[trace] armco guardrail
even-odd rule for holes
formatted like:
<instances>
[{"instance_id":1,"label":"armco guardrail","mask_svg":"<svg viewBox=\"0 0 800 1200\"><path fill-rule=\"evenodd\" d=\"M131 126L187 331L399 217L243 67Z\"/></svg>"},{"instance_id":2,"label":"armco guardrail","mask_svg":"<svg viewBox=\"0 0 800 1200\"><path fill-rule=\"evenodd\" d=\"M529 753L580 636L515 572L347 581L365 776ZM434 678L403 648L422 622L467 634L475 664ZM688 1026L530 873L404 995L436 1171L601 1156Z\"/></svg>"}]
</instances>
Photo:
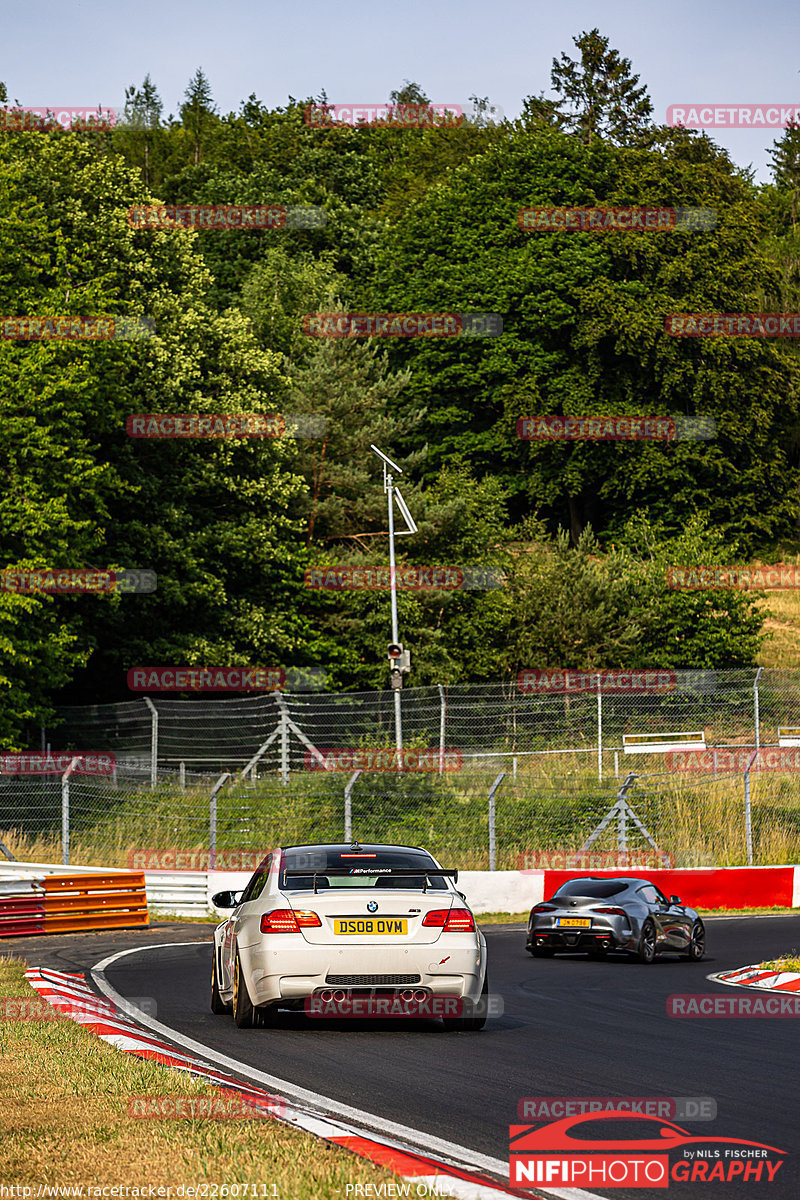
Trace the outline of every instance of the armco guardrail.
<instances>
[{"instance_id":1,"label":"armco guardrail","mask_svg":"<svg viewBox=\"0 0 800 1200\"><path fill-rule=\"evenodd\" d=\"M154 910L176 916L203 918L208 916L210 910L209 881L207 872L168 872L149 871L145 873L148 905Z\"/></svg>"},{"instance_id":2,"label":"armco guardrail","mask_svg":"<svg viewBox=\"0 0 800 1200\"><path fill-rule=\"evenodd\" d=\"M84 872L44 876L13 881L11 887L0 893L0 937L124 928L143 927L149 924L144 872Z\"/></svg>"}]
</instances>

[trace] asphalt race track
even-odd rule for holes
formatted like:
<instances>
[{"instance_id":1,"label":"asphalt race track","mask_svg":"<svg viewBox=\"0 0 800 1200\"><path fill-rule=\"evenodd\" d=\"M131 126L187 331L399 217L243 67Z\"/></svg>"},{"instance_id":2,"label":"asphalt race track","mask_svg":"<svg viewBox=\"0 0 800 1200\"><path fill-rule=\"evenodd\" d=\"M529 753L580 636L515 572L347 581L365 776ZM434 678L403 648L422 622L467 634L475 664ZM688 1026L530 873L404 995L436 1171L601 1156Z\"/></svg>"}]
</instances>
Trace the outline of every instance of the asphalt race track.
<instances>
[{"instance_id":1,"label":"asphalt race track","mask_svg":"<svg viewBox=\"0 0 800 1200\"><path fill-rule=\"evenodd\" d=\"M709 955L697 965L668 956L648 966L621 957L598 963L579 956L534 960L525 951L522 927L486 927L492 993L501 995L505 1011L478 1034L445 1034L437 1022L321 1021L286 1012L278 1028L238 1030L229 1016L214 1017L208 1009L209 945L201 941L181 947L154 946L109 966L106 979L125 997L153 997L158 1021L232 1058L345 1103L502 1159L508 1159L508 1124L525 1122L515 1114L520 1097L667 1097L712 1096L719 1110L715 1122L682 1122L695 1135L738 1137L778 1147L788 1154L767 1194L777 1200L794 1200L800 1193L800 1136L796 1112L798 1085L797 1018L673 1019L666 1016L666 997L675 993L747 994L706 980L709 973L757 962L800 945L800 916L708 920ZM84 971L115 950L157 942L211 938L211 926L173 925L152 931L42 939L5 943L32 964ZM766 1183L670 1183L669 1194L682 1200L710 1194L752 1198ZM611 1197L654 1195L652 1189L612 1188L603 1193Z\"/></svg>"}]
</instances>

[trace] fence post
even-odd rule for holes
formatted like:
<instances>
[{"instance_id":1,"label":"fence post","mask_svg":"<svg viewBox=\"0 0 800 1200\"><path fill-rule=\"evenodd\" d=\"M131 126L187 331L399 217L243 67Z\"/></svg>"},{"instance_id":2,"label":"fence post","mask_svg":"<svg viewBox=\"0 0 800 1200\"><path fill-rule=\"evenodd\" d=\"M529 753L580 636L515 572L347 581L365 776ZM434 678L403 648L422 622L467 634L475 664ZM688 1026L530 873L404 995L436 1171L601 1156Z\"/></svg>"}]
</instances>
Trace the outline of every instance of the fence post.
<instances>
[{"instance_id":1,"label":"fence post","mask_svg":"<svg viewBox=\"0 0 800 1200\"><path fill-rule=\"evenodd\" d=\"M70 853L70 835L69 778L80 758L74 756L62 777L62 865L68 866Z\"/></svg>"},{"instance_id":2,"label":"fence post","mask_svg":"<svg viewBox=\"0 0 800 1200\"><path fill-rule=\"evenodd\" d=\"M602 752L602 705L601 682L601 674L597 675L597 717L598 739L598 746L597 750L598 756L598 777L601 782L603 777Z\"/></svg>"},{"instance_id":3,"label":"fence post","mask_svg":"<svg viewBox=\"0 0 800 1200\"><path fill-rule=\"evenodd\" d=\"M285 701L281 693L277 691L276 698L280 712L279 724L280 734L280 773L283 786L288 786L289 782L290 763L289 754L289 731L288 714Z\"/></svg>"},{"instance_id":4,"label":"fence post","mask_svg":"<svg viewBox=\"0 0 800 1200\"><path fill-rule=\"evenodd\" d=\"M147 697L142 698L149 709L151 714L151 750L150 783L151 789L155 789L157 784L158 739L158 713L156 708L152 701Z\"/></svg>"},{"instance_id":5,"label":"fence post","mask_svg":"<svg viewBox=\"0 0 800 1200\"><path fill-rule=\"evenodd\" d=\"M440 700L440 720L439 743L439 775L443 773L445 750L445 738L446 716L444 689L442 685L438 684Z\"/></svg>"},{"instance_id":6,"label":"fence post","mask_svg":"<svg viewBox=\"0 0 800 1200\"><path fill-rule=\"evenodd\" d=\"M755 746L756 750L760 750L760 705L758 683L764 667L758 667L755 678L753 687L754 695L754 715L755 737Z\"/></svg>"},{"instance_id":7,"label":"fence post","mask_svg":"<svg viewBox=\"0 0 800 1200\"><path fill-rule=\"evenodd\" d=\"M746 841L747 865L751 867L753 860L751 810L750 773L749 768L744 775L745 807L745 827Z\"/></svg>"},{"instance_id":8,"label":"fence post","mask_svg":"<svg viewBox=\"0 0 800 1200\"><path fill-rule=\"evenodd\" d=\"M182 790L185 790L185 762L180 760L179 767L179 784Z\"/></svg>"},{"instance_id":9,"label":"fence post","mask_svg":"<svg viewBox=\"0 0 800 1200\"><path fill-rule=\"evenodd\" d=\"M496 816L495 795L505 777L506 772L501 772L497 776L491 786L488 796L489 856L489 869L492 871L496 870Z\"/></svg>"},{"instance_id":10,"label":"fence post","mask_svg":"<svg viewBox=\"0 0 800 1200\"><path fill-rule=\"evenodd\" d=\"M352 804L351 800L352 788L362 772L361 770L357 770L353 774L346 785L344 793L344 841L349 843L352 839Z\"/></svg>"},{"instance_id":11,"label":"fence post","mask_svg":"<svg viewBox=\"0 0 800 1200\"><path fill-rule=\"evenodd\" d=\"M227 772L220 776L214 786L210 795L209 808L209 870L215 869L216 851L217 816L217 795L224 783L232 776Z\"/></svg>"},{"instance_id":12,"label":"fence post","mask_svg":"<svg viewBox=\"0 0 800 1200\"><path fill-rule=\"evenodd\" d=\"M751 796L750 777L750 770L760 751L754 750L750 757L744 772L745 825L745 831L747 862L748 867L752 865L753 857L752 834Z\"/></svg>"}]
</instances>

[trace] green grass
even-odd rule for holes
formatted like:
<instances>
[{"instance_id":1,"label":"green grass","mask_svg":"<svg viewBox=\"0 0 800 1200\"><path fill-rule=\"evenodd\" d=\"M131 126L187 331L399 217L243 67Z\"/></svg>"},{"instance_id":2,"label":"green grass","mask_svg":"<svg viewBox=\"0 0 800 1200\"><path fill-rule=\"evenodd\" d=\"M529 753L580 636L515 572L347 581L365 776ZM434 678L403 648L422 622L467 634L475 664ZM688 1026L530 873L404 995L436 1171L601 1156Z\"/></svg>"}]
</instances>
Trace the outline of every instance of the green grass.
<instances>
[{"instance_id":1,"label":"green grass","mask_svg":"<svg viewBox=\"0 0 800 1200\"><path fill-rule=\"evenodd\" d=\"M4 1020L0 1028L0 1179L5 1185L32 1185L35 1197L37 1184L173 1187L245 1182L256 1186L257 1195L342 1200L348 1184L365 1185L367 1195L399 1181L392 1173L273 1119L233 1117L222 1119L140 1119L129 1112L132 1097L220 1098L220 1091L175 1071L112 1048L73 1020ZM0 998L38 999L23 976L24 964L20 959L0 957Z\"/></svg>"}]
</instances>

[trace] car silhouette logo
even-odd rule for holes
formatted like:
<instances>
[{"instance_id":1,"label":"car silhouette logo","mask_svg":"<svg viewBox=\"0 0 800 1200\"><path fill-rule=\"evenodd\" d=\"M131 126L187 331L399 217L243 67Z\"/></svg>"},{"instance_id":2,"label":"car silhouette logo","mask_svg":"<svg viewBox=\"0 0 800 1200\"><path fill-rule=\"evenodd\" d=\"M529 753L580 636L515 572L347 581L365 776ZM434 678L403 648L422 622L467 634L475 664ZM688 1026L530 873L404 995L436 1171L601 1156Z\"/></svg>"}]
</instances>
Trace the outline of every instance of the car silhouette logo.
<instances>
[{"instance_id":1,"label":"car silhouette logo","mask_svg":"<svg viewBox=\"0 0 800 1200\"><path fill-rule=\"evenodd\" d=\"M370 901L367 905L367 910L371 913L376 912L378 908L378 904L374 901Z\"/></svg>"}]
</instances>

